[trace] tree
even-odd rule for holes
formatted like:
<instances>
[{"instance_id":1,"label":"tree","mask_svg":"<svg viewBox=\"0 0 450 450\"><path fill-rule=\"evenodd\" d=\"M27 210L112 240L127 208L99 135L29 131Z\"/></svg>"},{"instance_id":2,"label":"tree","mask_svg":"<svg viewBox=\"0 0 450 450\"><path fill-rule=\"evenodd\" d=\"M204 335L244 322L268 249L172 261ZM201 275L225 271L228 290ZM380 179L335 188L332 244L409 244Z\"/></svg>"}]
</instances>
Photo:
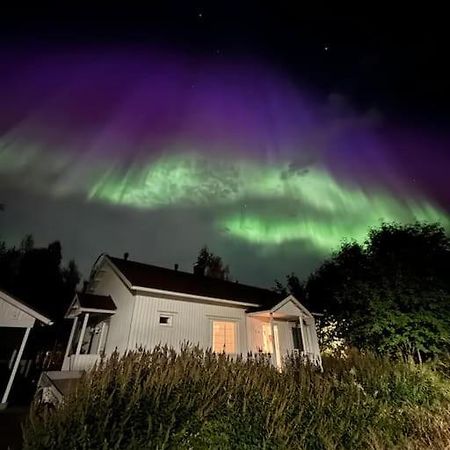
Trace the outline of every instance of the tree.
<instances>
[{"instance_id":1,"label":"tree","mask_svg":"<svg viewBox=\"0 0 450 450\"><path fill-rule=\"evenodd\" d=\"M194 265L194 272L199 275L225 280L229 280L229 269L228 265L225 266L223 262L221 257L216 255L209 251L207 246L203 246L200 250L196 261Z\"/></svg>"},{"instance_id":2,"label":"tree","mask_svg":"<svg viewBox=\"0 0 450 450\"><path fill-rule=\"evenodd\" d=\"M305 284L293 273L286 276L286 285L284 285L279 281L275 279L275 285L273 290L281 295L287 296L287 295L291 294L303 303L305 303L306 293L305 288Z\"/></svg>"},{"instance_id":3,"label":"tree","mask_svg":"<svg viewBox=\"0 0 450 450\"><path fill-rule=\"evenodd\" d=\"M22 240L20 244L20 250L22 254L24 254L30 251L34 248L34 240L32 235L30 234L28 235L26 235Z\"/></svg>"},{"instance_id":4,"label":"tree","mask_svg":"<svg viewBox=\"0 0 450 450\"><path fill-rule=\"evenodd\" d=\"M27 235L21 242L19 248L13 247L8 248L4 242L0 242L0 287L28 303L54 320L62 318L72 299L77 285L80 280L80 276L74 262L70 261L67 267L62 266L62 250L61 245L57 240L46 247L38 248L34 247L34 241L32 235Z\"/></svg>"},{"instance_id":5,"label":"tree","mask_svg":"<svg viewBox=\"0 0 450 450\"><path fill-rule=\"evenodd\" d=\"M310 308L324 313L324 325L333 324L334 337L343 339L346 344L381 353L409 355L414 354L420 361L423 356L429 357L450 351L450 240L443 228L437 224L425 224L417 223L412 225L384 224L378 229L372 229L363 245L353 242L343 244L338 252L325 262L310 276L305 285L307 302Z\"/></svg>"}]
</instances>

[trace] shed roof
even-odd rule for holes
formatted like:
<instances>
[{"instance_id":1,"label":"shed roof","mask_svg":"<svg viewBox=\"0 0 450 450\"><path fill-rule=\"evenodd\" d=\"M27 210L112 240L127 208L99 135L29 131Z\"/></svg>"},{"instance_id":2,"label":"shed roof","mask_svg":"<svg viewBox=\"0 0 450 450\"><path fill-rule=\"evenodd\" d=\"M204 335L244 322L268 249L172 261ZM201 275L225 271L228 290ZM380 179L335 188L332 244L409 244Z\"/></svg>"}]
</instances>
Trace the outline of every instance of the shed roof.
<instances>
[{"instance_id":1,"label":"shed roof","mask_svg":"<svg viewBox=\"0 0 450 450\"><path fill-rule=\"evenodd\" d=\"M5 290L0 290L0 300L1 300L16 308L32 317L37 320L47 325L51 325L52 321L48 318L29 305L25 302L14 297L10 294L4 291Z\"/></svg>"}]
</instances>

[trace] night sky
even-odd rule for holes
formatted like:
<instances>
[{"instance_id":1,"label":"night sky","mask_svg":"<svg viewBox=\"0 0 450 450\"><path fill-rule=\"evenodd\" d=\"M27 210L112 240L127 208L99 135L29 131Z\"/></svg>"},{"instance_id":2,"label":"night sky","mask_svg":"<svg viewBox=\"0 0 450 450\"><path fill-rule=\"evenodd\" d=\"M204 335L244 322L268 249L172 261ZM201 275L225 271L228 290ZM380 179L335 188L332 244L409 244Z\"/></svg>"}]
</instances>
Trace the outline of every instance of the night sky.
<instances>
[{"instance_id":1,"label":"night sky","mask_svg":"<svg viewBox=\"0 0 450 450\"><path fill-rule=\"evenodd\" d=\"M450 75L446 62L448 40L439 11L396 18L332 11L308 12L281 6L226 2L212 5L186 2L159 7L99 8L72 6L6 11L0 18L0 202L6 205L0 216L0 238L17 245L26 233L32 233L39 246L59 238L66 259L75 258L85 277L100 252L119 256L128 251L131 259L172 267L177 262L182 270L190 270L199 248L206 244L229 264L233 279L268 286L292 271L304 277L346 239L363 240L369 228L383 221L411 222L415 220L438 221L450 229L449 134Z\"/></svg>"}]
</instances>

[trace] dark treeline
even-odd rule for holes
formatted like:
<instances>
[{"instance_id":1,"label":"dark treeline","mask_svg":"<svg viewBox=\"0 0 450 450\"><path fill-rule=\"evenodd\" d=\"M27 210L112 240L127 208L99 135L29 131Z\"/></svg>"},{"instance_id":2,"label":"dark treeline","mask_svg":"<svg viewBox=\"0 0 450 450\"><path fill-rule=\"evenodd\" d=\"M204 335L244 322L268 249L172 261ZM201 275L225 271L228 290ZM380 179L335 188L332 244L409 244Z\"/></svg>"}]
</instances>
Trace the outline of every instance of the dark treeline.
<instances>
[{"instance_id":1,"label":"dark treeline","mask_svg":"<svg viewBox=\"0 0 450 450\"><path fill-rule=\"evenodd\" d=\"M0 241L0 288L28 304L54 321L61 321L74 295L75 289L80 280L80 275L73 259L66 266L62 265L62 245L57 241L51 243L46 247L35 247L32 235L28 235L24 238L19 246L8 247L4 242Z\"/></svg>"},{"instance_id":2,"label":"dark treeline","mask_svg":"<svg viewBox=\"0 0 450 450\"><path fill-rule=\"evenodd\" d=\"M428 224L417 223L411 225L383 224L380 228L372 229L364 243L344 242L340 248L303 282L294 274L287 276L285 283L276 282L275 289L285 294L292 293L312 311L323 315L318 317L320 338L324 347L329 347L338 341L344 345L385 354L413 355L417 360L447 354L450 350L450 240L444 228L438 224ZM80 278L75 262L71 261L66 265L62 265L62 248L58 241L51 243L46 247L35 247L32 236L26 236L18 247L7 247L5 243L0 241L0 288L16 296L55 321L52 333L60 333L64 326L63 317L73 297ZM228 266L224 266L221 259L203 248L198 255L196 266L204 275L227 279L229 275Z\"/></svg>"},{"instance_id":3,"label":"dark treeline","mask_svg":"<svg viewBox=\"0 0 450 450\"><path fill-rule=\"evenodd\" d=\"M327 260L302 283L294 274L287 276L286 285L276 281L275 289L284 293L294 293L311 311L324 314L318 318L320 337L324 347L331 347L339 341L344 345L391 355L413 356L417 360L448 354L450 350L450 240L444 228L438 224L417 223L410 225L384 224L379 228L370 230L365 243L346 242Z\"/></svg>"}]
</instances>

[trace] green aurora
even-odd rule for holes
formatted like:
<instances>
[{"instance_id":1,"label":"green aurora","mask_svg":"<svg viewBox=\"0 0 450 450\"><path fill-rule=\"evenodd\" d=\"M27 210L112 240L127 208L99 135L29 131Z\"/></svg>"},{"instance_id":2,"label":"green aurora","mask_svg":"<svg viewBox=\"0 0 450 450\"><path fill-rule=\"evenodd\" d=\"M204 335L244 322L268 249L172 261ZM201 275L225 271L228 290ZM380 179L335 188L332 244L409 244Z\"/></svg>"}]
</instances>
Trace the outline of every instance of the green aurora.
<instances>
[{"instance_id":1,"label":"green aurora","mask_svg":"<svg viewBox=\"0 0 450 450\"><path fill-rule=\"evenodd\" d=\"M194 152L184 153L168 153L141 164L135 162L126 169L122 164L87 155L83 159L71 152L62 153L43 150L38 146L23 146L18 154L16 146L0 145L0 173L11 176L28 173L28 187L48 190L52 196L84 195L87 200L142 209L181 208L211 208L214 212L214 225L219 232L256 244L278 245L290 241L299 241L323 253L337 248L343 240L363 241L369 229L383 222L396 221L406 223L416 221L439 222L449 229L449 217L444 211L425 199L373 187L364 187L339 181L324 167L294 168L288 163L269 164L257 159L236 158L227 160ZM66 171L66 176L53 178L53 174Z\"/></svg>"},{"instance_id":2,"label":"green aurora","mask_svg":"<svg viewBox=\"0 0 450 450\"><path fill-rule=\"evenodd\" d=\"M237 276L247 283L268 286L272 279L293 271L303 278L345 240L364 241L370 228L385 222L440 222L450 233L450 207L447 176L449 136L394 121L375 105L353 107L351 99L339 92L317 92L302 85L280 66L235 55L192 55L185 50L104 46L36 47L20 50L5 47L2 52L5 70L0 72L0 96L2 103L0 118L0 170L1 236L10 245L17 245L25 234L32 233L40 246L59 238L68 256L75 258L86 276L97 253L131 254L134 259L170 267L175 263L189 270L196 253L204 244L223 258Z\"/></svg>"},{"instance_id":3,"label":"green aurora","mask_svg":"<svg viewBox=\"0 0 450 450\"><path fill-rule=\"evenodd\" d=\"M164 156L144 166L133 166L125 172L112 169L96 182L88 194L90 199L140 208L183 207L193 206L203 207L224 205L223 211L217 215L216 226L230 235L253 243L266 244L280 244L287 241L302 240L323 252L337 247L345 239L364 240L369 228L388 221L410 222L415 221L440 222L448 227L448 216L428 201L409 198L396 199L393 194L382 190L369 190L340 183L324 168L292 170L288 164L268 165L258 161L242 160L235 162L220 161L193 154Z\"/></svg>"},{"instance_id":4,"label":"green aurora","mask_svg":"<svg viewBox=\"0 0 450 450\"><path fill-rule=\"evenodd\" d=\"M48 189L53 196L69 195L76 192L86 196L87 200L142 209L181 208L214 208L215 226L219 231L251 243L273 245L299 240L322 252L333 250L345 239L363 240L370 228L384 222L397 221L406 223L416 221L439 222L449 228L449 216L426 199L397 194L378 188L353 185L338 180L323 167L294 169L289 163L269 164L261 160L242 159L226 160L196 152L164 154L143 164L133 163L127 169L120 164L88 156L83 159L76 158L76 154L45 151L38 146L23 146L20 152L17 147L4 145L0 149L0 173L19 176L21 172L33 172L31 188ZM60 173L65 170L67 177L52 179L52 173Z\"/></svg>"}]
</instances>

